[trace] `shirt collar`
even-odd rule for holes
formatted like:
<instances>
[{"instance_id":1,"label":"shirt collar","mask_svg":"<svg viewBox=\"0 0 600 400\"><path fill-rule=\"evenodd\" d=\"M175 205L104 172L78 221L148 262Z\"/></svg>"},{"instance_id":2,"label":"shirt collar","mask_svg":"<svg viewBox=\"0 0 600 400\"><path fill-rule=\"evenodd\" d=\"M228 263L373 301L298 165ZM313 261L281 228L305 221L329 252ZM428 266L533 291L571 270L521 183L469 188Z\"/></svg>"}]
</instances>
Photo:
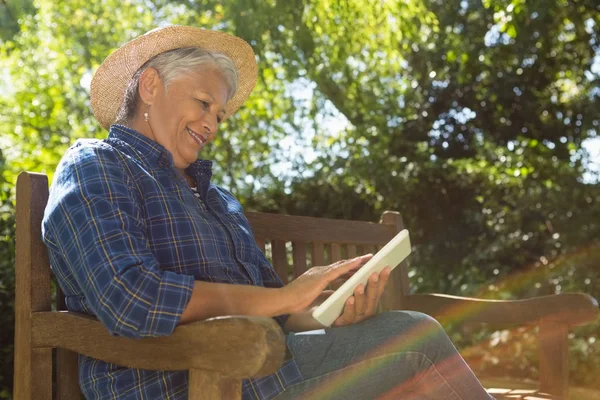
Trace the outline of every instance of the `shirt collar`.
<instances>
[{"instance_id":1,"label":"shirt collar","mask_svg":"<svg viewBox=\"0 0 600 400\"><path fill-rule=\"evenodd\" d=\"M172 155L168 150L158 143L133 129L119 124L113 124L110 128L108 138L108 142L115 139L129 145L139 152L141 156L152 165L157 165L160 167L174 167ZM187 168L186 172L196 179L200 176L211 178L212 173L212 161L198 159Z\"/></svg>"}]
</instances>

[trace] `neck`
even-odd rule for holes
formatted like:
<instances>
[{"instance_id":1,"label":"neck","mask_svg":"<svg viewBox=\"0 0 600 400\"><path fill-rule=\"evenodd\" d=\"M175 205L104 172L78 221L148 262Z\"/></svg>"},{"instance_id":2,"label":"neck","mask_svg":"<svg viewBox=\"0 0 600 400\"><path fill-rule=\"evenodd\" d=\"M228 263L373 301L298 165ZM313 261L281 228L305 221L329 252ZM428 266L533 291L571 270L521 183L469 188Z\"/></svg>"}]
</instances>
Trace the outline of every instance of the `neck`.
<instances>
[{"instance_id":1,"label":"neck","mask_svg":"<svg viewBox=\"0 0 600 400\"><path fill-rule=\"evenodd\" d=\"M184 172L182 172L187 182L190 186L191 187L195 187L196 185L196 184L195 180Z\"/></svg>"},{"instance_id":2,"label":"neck","mask_svg":"<svg viewBox=\"0 0 600 400\"><path fill-rule=\"evenodd\" d=\"M127 122L127 126L135 130L144 136L148 137L154 141L156 141L155 136L148 122L144 121L143 118L141 119L136 116L132 122L128 123Z\"/></svg>"}]
</instances>

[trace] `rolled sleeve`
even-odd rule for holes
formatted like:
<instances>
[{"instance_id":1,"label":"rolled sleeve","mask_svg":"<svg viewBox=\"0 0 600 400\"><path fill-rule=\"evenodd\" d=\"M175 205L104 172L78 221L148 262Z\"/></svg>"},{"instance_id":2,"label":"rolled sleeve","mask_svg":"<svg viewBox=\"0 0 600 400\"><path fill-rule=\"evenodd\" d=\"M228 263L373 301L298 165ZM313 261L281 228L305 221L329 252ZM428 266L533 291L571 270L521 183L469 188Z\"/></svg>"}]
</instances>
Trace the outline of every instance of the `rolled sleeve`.
<instances>
[{"instance_id":1,"label":"rolled sleeve","mask_svg":"<svg viewBox=\"0 0 600 400\"><path fill-rule=\"evenodd\" d=\"M163 336L172 333L191 297L195 277L161 270L155 257L149 249L144 220L134 185L115 153L108 148L88 148L81 146L70 149L69 157L64 158L56 172L43 224L43 234L53 265L63 265L67 273L73 275L85 298L87 305L112 334L129 337Z\"/></svg>"}]
</instances>

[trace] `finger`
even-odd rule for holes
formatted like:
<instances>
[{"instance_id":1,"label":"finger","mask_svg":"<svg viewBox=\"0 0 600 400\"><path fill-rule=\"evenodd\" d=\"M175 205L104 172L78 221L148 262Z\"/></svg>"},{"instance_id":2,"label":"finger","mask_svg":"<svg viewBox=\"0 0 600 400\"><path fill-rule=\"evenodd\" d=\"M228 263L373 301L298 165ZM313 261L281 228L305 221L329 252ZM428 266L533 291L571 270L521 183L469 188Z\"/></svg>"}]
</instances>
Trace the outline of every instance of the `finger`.
<instances>
[{"instance_id":1,"label":"finger","mask_svg":"<svg viewBox=\"0 0 600 400\"><path fill-rule=\"evenodd\" d=\"M327 270L329 281L330 282L351 271L359 269L363 265L370 259L372 258L372 254L368 254L363 256L357 257L351 260L347 260L342 262L336 263L329 265Z\"/></svg>"},{"instance_id":2,"label":"finger","mask_svg":"<svg viewBox=\"0 0 600 400\"><path fill-rule=\"evenodd\" d=\"M344 309L341 315L334 321L333 326L344 326L352 323L353 319L354 311L353 312L354 304L354 300L352 296L346 300L345 304Z\"/></svg>"},{"instance_id":3,"label":"finger","mask_svg":"<svg viewBox=\"0 0 600 400\"><path fill-rule=\"evenodd\" d=\"M369 308L368 312L372 312L372 315L375 315L378 306L380 302L382 297L388 280L391 272L391 268L387 267L379 273L379 278L377 283L373 290L375 293L374 298L370 304L369 304L371 308ZM371 300L371 298L368 299Z\"/></svg>"},{"instance_id":4,"label":"finger","mask_svg":"<svg viewBox=\"0 0 600 400\"><path fill-rule=\"evenodd\" d=\"M359 319L363 318L366 310L367 304L365 296L365 286L361 284L356 287L354 291L355 305L355 316Z\"/></svg>"},{"instance_id":5,"label":"finger","mask_svg":"<svg viewBox=\"0 0 600 400\"><path fill-rule=\"evenodd\" d=\"M389 279L390 278L392 269L388 266L387 265L380 273L380 279L381 279L383 284L386 284Z\"/></svg>"},{"instance_id":6,"label":"finger","mask_svg":"<svg viewBox=\"0 0 600 400\"><path fill-rule=\"evenodd\" d=\"M386 286L391 274L391 268L388 266L381 271L379 277L378 291L377 300L377 304L378 304L384 292Z\"/></svg>"},{"instance_id":7,"label":"finger","mask_svg":"<svg viewBox=\"0 0 600 400\"><path fill-rule=\"evenodd\" d=\"M341 326L348 325L353 323L355 318L355 300L353 296L351 296L346 300L344 310L341 316L334 322L334 326Z\"/></svg>"},{"instance_id":8,"label":"finger","mask_svg":"<svg viewBox=\"0 0 600 400\"><path fill-rule=\"evenodd\" d=\"M379 274L375 273L370 276L367 284L366 295L366 312L369 316L374 315L377 307L377 302Z\"/></svg>"},{"instance_id":9,"label":"finger","mask_svg":"<svg viewBox=\"0 0 600 400\"><path fill-rule=\"evenodd\" d=\"M328 267L335 267L355 261L366 257L371 258L372 256L372 254L365 254L367 255L358 256L354 258L350 259L345 259L339 260L335 262L330 264Z\"/></svg>"}]
</instances>

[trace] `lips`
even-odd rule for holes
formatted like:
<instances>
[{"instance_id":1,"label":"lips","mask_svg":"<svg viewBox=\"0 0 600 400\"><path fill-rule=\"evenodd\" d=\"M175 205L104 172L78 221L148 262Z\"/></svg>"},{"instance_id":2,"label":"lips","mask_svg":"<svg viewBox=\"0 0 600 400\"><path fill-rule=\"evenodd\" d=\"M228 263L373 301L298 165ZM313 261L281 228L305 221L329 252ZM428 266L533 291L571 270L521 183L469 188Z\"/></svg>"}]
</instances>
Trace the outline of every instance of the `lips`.
<instances>
[{"instance_id":1,"label":"lips","mask_svg":"<svg viewBox=\"0 0 600 400\"><path fill-rule=\"evenodd\" d=\"M200 146L204 146L208 140L206 137L194 131L189 128L186 128L187 131Z\"/></svg>"}]
</instances>

